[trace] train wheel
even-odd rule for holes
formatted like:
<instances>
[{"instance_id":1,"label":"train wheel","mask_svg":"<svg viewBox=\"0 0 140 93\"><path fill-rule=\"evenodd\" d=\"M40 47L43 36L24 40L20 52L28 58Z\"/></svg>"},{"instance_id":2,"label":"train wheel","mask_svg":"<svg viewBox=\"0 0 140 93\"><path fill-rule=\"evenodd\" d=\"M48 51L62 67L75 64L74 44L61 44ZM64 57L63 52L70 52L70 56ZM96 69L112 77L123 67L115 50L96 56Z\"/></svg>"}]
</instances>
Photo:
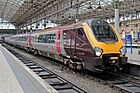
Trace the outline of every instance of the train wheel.
<instances>
[{"instance_id":1,"label":"train wheel","mask_svg":"<svg viewBox=\"0 0 140 93\"><path fill-rule=\"evenodd\" d=\"M83 70L84 69L82 64L78 64L76 68L79 70Z\"/></svg>"},{"instance_id":2,"label":"train wheel","mask_svg":"<svg viewBox=\"0 0 140 93\"><path fill-rule=\"evenodd\" d=\"M69 59L67 65L68 63L68 65L70 68L74 68L72 63L74 62L70 59Z\"/></svg>"},{"instance_id":3,"label":"train wheel","mask_svg":"<svg viewBox=\"0 0 140 93\"><path fill-rule=\"evenodd\" d=\"M77 69L80 70L84 70L85 69L83 61L81 62L77 62Z\"/></svg>"},{"instance_id":4,"label":"train wheel","mask_svg":"<svg viewBox=\"0 0 140 93\"><path fill-rule=\"evenodd\" d=\"M64 59L63 57L63 62L67 67L69 63L69 59Z\"/></svg>"},{"instance_id":5,"label":"train wheel","mask_svg":"<svg viewBox=\"0 0 140 93\"><path fill-rule=\"evenodd\" d=\"M70 61L66 61L68 62L68 66L71 68L79 70L83 70L84 68L83 63L79 62L73 62L72 60L68 60Z\"/></svg>"},{"instance_id":6,"label":"train wheel","mask_svg":"<svg viewBox=\"0 0 140 93\"><path fill-rule=\"evenodd\" d=\"M28 54L30 51L28 47L27 50Z\"/></svg>"},{"instance_id":7,"label":"train wheel","mask_svg":"<svg viewBox=\"0 0 140 93\"><path fill-rule=\"evenodd\" d=\"M38 55L38 50L34 50L34 55Z\"/></svg>"},{"instance_id":8,"label":"train wheel","mask_svg":"<svg viewBox=\"0 0 140 93\"><path fill-rule=\"evenodd\" d=\"M118 72L117 68L114 68L113 72L114 71L116 74Z\"/></svg>"}]
</instances>

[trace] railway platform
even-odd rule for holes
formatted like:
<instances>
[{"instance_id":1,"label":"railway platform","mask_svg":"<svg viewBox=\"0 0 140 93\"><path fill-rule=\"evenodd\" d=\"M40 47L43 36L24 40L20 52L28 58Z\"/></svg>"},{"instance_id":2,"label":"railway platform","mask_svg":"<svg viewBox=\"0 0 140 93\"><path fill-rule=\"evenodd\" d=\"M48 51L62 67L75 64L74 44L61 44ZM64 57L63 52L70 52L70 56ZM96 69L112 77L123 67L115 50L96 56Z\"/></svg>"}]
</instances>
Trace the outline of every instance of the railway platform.
<instances>
[{"instance_id":1,"label":"railway platform","mask_svg":"<svg viewBox=\"0 0 140 93\"><path fill-rule=\"evenodd\" d=\"M0 44L0 93L58 93L55 89L48 84L42 79L31 70L23 64L20 62L19 61L21 60L19 60L3 47Z\"/></svg>"},{"instance_id":2,"label":"railway platform","mask_svg":"<svg viewBox=\"0 0 140 93\"><path fill-rule=\"evenodd\" d=\"M138 54L138 48L133 48L132 50L132 54L130 48L127 48L128 64L129 62L130 69L130 73L133 75L140 76L140 54Z\"/></svg>"},{"instance_id":3,"label":"railway platform","mask_svg":"<svg viewBox=\"0 0 140 93\"><path fill-rule=\"evenodd\" d=\"M127 48L128 54L127 52L128 59L128 63L136 65L140 65L140 54L138 54L138 48L133 48L132 50L132 54L130 48Z\"/></svg>"}]
</instances>

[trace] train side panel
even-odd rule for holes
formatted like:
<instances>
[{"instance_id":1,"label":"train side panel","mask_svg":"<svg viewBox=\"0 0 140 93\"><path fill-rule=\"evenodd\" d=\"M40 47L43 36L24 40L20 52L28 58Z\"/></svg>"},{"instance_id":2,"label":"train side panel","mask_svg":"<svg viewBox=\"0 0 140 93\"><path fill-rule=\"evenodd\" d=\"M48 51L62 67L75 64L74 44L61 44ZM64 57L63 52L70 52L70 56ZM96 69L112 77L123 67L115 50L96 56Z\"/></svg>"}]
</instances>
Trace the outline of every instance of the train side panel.
<instances>
[{"instance_id":1,"label":"train side panel","mask_svg":"<svg viewBox=\"0 0 140 93\"><path fill-rule=\"evenodd\" d=\"M84 63L86 69L94 71L92 70L95 70L95 67L101 65L102 65L102 59L96 57L95 53L89 41L83 28L77 28L76 31L77 32L76 35L77 33L76 38L76 54L77 58L80 58Z\"/></svg>"},{"instance_id":2,"label":"train side panel","mask_svg":"<svg viewBox=\"0 0 140 93\"><path fill-rule=\"evenodd\" d=\"M66 56L71 57L77 56L76 55L75 44L75 40L76 34L75 29L71 28L73 29L64 30L63 32L63 36L61 37L63 37L63 41L64 49L66 53Z\"/></svg>"}]
</instances>

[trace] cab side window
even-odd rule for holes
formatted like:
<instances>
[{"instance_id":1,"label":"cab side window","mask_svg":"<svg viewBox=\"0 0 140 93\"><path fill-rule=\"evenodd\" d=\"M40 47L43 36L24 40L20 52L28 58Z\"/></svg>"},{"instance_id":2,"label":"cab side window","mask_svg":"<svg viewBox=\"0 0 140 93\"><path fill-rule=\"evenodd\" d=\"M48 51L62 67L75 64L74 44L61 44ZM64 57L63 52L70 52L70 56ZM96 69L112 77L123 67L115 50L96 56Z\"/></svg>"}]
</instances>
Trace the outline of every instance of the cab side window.
<instances>
[{"instance_id":1,"label":"cab side window","mask_svg":"<svg viewBox=\"0 0 140 93\"><path fill-rule=\"evenodd\" d=\"M77 34L79 35L77 35L79 39L84 40L85 40L85 34L83 28L78 28L77 30Z\"/></svg>"},{"instance_id":2,"label":"cab side window","mask_svg":"<svg viewBox=\"0 0 140 93\"><path fill-rule=\"evenodd\" d=\"M75 29L71 29L67 30L64 30L63 33L63 39L70 39L74 38L75 34Z\"/></svg>"}]
</instances>

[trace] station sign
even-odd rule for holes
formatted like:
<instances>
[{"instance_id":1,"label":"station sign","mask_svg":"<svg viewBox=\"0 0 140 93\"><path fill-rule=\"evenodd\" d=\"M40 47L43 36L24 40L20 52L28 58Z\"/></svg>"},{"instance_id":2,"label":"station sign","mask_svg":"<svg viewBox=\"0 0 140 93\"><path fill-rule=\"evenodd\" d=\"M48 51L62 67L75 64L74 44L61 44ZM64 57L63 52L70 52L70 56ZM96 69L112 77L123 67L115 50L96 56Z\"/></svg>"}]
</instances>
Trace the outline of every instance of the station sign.
<instances>
[{"instance_id":1,"label":"station sign","mask_svg":"<svg viewBox=\"0 0 140 93\"><path fill-rule=\"evenodd\" d=\"M132 35L128 34L130 35L125 35L125 46L128 47L129 47L128 45L129 43L131 50L131 54L132 52ZM126 52L127 54L127 50L126 48Z\"/></svg>"},{"instance_id":2,"label":"station sign","mask_svg":"<svg viewBox=\"0 0 140 93\"><path fill-rule=\"evenodd\" d=\"M132 41L132 35L125 35L125 42L127 43L131 43Z\"/></svg>"},{"instance_id":3,"label":"station sign","mask_svg":"<svg viewBox=\"0 0 140 93\"><path fill-rule=\"evenodd\" d=\"M138 40L140 43L140 32L138 32Z\"/></svg>"},{"instance_id":4,"label":"station sign","mask_svg":"<svg viewBox=\"0 0 140 93\"><path fill-rule=\"evenodd\" d=\"M138 53L140 56L140 44L138 44ZM138 32L138 42L140 42L140 32Z\"/></svg>"}]
</instances>

